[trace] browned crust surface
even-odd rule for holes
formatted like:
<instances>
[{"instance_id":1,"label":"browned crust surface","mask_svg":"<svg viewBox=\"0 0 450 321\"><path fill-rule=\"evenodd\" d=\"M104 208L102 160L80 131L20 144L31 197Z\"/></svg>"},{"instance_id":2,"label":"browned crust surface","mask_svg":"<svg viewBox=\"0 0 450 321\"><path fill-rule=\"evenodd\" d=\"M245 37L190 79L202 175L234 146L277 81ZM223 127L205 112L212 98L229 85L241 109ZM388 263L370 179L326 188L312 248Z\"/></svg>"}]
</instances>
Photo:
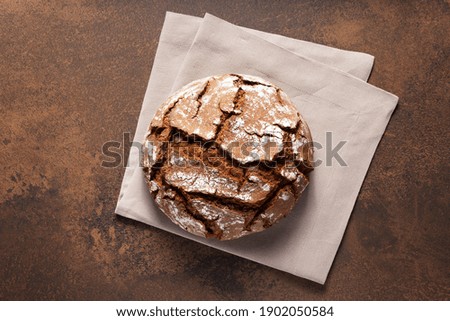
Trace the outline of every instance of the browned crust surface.
<instances>
[{"instance_id":1,"label":"browned crust surface","mask_svg":"<svg viewBox=\"0 0 450 321\"><path fill-rule=\"evenodd\" d=\"M188 84L170 97L158 110L150 125L144 144L143 166L151 194L162 211L176 224L193 234L225 240L233 239L268 228L290 212L295 203L308 183L307 173L312 169L311 135L307 126L286 94L279 88L258 77L229 74L201 79Z\"/></svg>"}]
</instances>

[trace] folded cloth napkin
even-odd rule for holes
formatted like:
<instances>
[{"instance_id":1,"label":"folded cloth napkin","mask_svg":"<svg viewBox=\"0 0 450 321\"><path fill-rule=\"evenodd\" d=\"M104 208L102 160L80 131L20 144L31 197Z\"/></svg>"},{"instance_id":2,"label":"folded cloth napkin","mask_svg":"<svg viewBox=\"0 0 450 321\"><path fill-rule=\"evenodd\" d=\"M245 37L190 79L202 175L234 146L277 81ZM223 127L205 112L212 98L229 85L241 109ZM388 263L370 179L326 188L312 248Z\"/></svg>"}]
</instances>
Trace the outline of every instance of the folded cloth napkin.
<instances>
[{"instance_id":1,"label":"folded cloth napkin","mask_svg":"<svg viewBox=\"0 0 450 321\"><path fill-rule=\"evenodd\" d=\"M260 76L281 87L291 98L309 125L316 145L315 158L321 162L310 175L310 184L289 216L268 230L236 240L223 242L203 239L187 233L171 222L154 204L147 189L142 172L138 166L139 152L135 150L130 152L129 166L126 171L116 210L117 214L140 221L216 248L323 284L334 259L360 188L378 143L398 101L397 97L364 82L370 73L374 57L365 54L345 51L235 26L208 14L203 19L167 13L153 68L136 131L135 141L139 142L143 140L147 127L155 111L171 92L192 80L211 75L226 73L239 73ZM332 158L332 149L345 143L339 150L339 157Z\"/></svg>"}]
</instances>

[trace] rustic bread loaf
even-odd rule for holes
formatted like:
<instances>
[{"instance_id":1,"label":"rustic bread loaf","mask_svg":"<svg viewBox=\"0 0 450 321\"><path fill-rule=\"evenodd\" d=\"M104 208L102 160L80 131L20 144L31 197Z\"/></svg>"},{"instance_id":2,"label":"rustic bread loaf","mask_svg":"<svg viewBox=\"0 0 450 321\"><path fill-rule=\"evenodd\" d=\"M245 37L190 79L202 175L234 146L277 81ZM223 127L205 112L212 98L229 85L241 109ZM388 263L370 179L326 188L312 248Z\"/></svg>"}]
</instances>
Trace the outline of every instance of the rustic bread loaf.
<instances>
[{"instance_id":1,"label":"rustic bread loaf","mask_svg":"<svg viewBox=\"0 0 450 321\"><path fill-rule=\"evenodd\" d=\"M174 94L157 110L145 138L143 150L143 168L150 193L162 211L176 224L192 234L224 240L235 239L248 234L261 231L271 226L289 213L309 182L306 174L313 168L312 139L308 126L285 93L278 87L262 79L253 76L230 74L201 79L190 83Z\"/></svg>"}]
</instances>

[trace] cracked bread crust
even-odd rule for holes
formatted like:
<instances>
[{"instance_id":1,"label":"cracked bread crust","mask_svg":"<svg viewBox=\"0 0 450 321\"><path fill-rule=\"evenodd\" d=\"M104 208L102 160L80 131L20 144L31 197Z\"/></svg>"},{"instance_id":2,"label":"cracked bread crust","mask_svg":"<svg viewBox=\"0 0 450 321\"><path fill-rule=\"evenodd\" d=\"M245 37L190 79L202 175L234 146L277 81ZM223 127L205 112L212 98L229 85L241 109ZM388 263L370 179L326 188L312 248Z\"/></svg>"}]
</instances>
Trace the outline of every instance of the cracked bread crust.
<instances>
[{"instance_id":1,"label":"cracked bread crust","mask_svg":"<svg viewBox=\"0 0 450 321\"><path fill-rule=\"evenodd\" d=\"M177 225L195 235L222 240L230 240L267 229L289 213L309 182L307 175L312 168L313 159L311 134L308 126L285 93L278 87L262 79L246 75L228 74L200 79L187 85L172 95L157 111L150 125L144 141L142 165L150 193L161 210Z\"/></svg>"}]
</instances>

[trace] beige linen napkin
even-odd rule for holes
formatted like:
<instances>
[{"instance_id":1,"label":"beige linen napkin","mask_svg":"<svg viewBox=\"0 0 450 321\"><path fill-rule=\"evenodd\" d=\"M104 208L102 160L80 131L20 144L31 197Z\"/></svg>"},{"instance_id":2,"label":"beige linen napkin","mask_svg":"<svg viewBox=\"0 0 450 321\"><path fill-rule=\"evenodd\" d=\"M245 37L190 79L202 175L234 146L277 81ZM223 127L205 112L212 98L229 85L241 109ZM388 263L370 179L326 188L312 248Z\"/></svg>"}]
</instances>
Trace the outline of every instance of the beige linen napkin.
<instances>
[{"instance_id":1,"label":"beige linen napkin","mask_svg":"<svg viewBox=\"0 0 450 321\"><path fill-rule=\"evenodd\" d=\"M316 151L315 158L324 162L311 173L311 183L291 214L269 230L237 240L224 242L203 239L187 233L175 225L158 210L150 198L141 170L137 167L138 151L130 152L130 166L125 173L116 213L157 227L202 243L323 284L333 261L361 185L375 150L397 102L397 97L374 87L357 78L367 79L371 68L373 57L363 54L343 51L322 46L240 28L207 14L203 21L187 16L168 13L165 22L136 133L135 141L141 141L148 125L156 109L173 90L194 79L209 75L234 72L262 76L284 89L290 96L310 126L314 140L324 147ZM334 160L331 166L326 166L327 148L335 146L340 141L347 141L339 154L348 166L342 166ZM332 143L327 140L327 132L332 133Z\"/></svg>"}]
</instances>

